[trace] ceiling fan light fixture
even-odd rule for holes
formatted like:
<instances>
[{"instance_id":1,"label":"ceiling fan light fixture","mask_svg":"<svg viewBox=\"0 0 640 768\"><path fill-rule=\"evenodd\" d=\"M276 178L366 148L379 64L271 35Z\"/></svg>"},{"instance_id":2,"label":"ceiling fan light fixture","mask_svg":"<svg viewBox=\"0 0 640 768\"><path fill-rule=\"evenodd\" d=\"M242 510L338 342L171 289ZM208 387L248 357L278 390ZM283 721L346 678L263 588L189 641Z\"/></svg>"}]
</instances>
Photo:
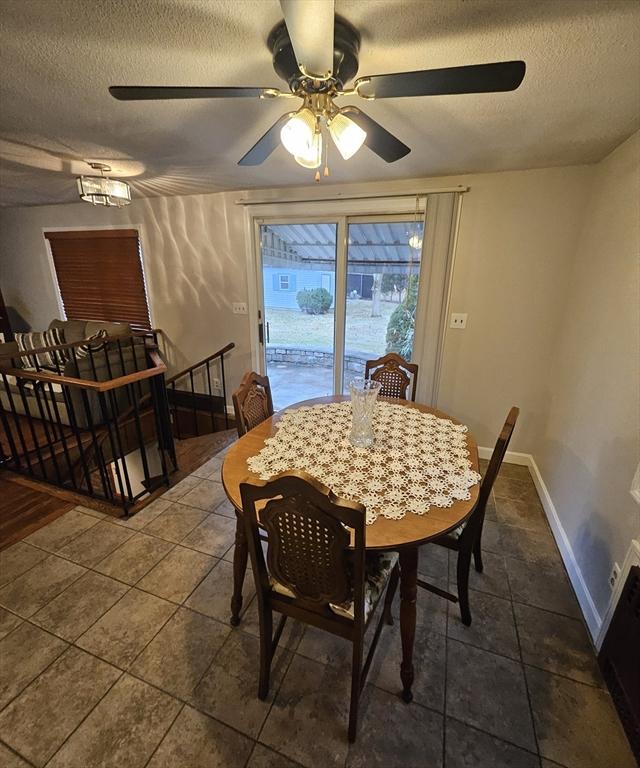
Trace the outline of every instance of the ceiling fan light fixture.
<instances>
[{"instance_id":1,"label":"ceiling fan light fixture","mask_svg":"<svg viewBox=\"0 0 640 768\"><path fill-rule=\"evenodd\" d=\"M312 149L315 134L316 124L316 118L312 110L307 107L301 107L285 124L282 128L280 135L281 141L287 151L295 156L306 157Z\"/></svg>"},{"instance_id":2,"label":"ceiling fan light fixture","mask_svg":"<svg viewBox=\"0 0 640 768\"><path fill-rule=\"evenodd\" d=\"M120 180L115 180L103 175L99 176L83 176L76 178L78 191L81 199L94 205L101 205L107 207L122 207L131 203L131 191L128 183ZM88 163L92 168L99 171L103 174L111 170L109 166L98 163Z\"/></svg>"},{"instance_id":3,"label":"ceiling fan light fixture","mask_svg":"<svg viewBox=\"0 0 640 768\"><path fill-rule=\"evenodd\" d=\"M304 155L294 155L294 158L298 164L305 168L314 169L320 167L322 160L323 141L321 132L317 131L314 135L310 149Z\"/></svg>"},{"instance_id":4,"label":"ceiling fan light fixture","mask_svg":"<svg viewBox=\"0 0 640 768\"><path fill-rule=\"evenodd\" d=\"M367 136L366 132L352 120L339 112L328 121L328 128L332 138L337 148L344 160L350 159L361 147Z\"/></svg>"}]
</instances>

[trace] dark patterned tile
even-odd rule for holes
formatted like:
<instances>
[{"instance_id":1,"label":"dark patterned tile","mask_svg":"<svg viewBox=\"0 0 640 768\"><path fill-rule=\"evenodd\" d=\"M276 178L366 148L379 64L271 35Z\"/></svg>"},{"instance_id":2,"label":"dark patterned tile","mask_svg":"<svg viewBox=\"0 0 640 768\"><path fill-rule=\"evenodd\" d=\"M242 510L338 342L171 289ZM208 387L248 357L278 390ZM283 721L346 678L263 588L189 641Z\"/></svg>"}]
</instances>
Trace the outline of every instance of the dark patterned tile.
<instances>
[{"instance_id":1,"label":"dark patterned tile","mask_svg":"<svg viewBox=\"0 0 640 768\"><path fill-rule=\"evenodd\" d=\"M122 517L115 519L111 518L111 521L117 524L133 530L140 530L157 518L158 516L170 506L171 501L163 496L152 501L139 511L128 517Z\"/></svg>"},{"instance_id":2,"label":"dark patterned tile","mask_svg":"<svg viewBox=\"0 0 640 768\"><path fill-rule=\"evenodd\" d=\"M33 533L26 538L25 542L51 552L57 551L99 522L96 518L75 509L71 509L61 516Z\"/></svg>"},{"instance_id":3,"label":"dark patterned tile","mask_svg":"<svg viewBox=\"0 0 640 768\"><path fill-rule=\"evenodd\" d=\"M80 768L118 766L129 768L143 768L171 725L182 705L170 696L140 681L125 674L120 679L70 737L47 765L47 768Z\"/></svg>"},{"instance_id":4,"label":"dark patterned tile","mask_svg":"<svg viewBox=\"0 0 640 768\"><path fill-rule=\"evenodd\" d=\"M25 618L29 618L81 576L87 570L79 566L55 555L51 555L23 574L3 587L0 591L0 605Z\"/></svg>"},{"instance_id":5,"label":"dark patterned tile","mask_svg":"<svg viewBox=\"0 0 640 768\"><path fill-rule=\"evenodd\" d=\"M444 635L419 627L416 633L413 655L415 677L412 689L416 703L441 712L444 706L446 639ZM402 689L400 677L400 665L402 658L402 653L399 621L392 626L383 628L383 633L380 638L368 677L368 682L393 694L399 694ZM350 675L350 665L345 668L345 675Z\"/></svg>"},{"instance_id":6,"label":"dark patterned tile","mask_svg":"<svg viewBox=\"0 0 640 768\"><path fill-rule=\"evenodd\" d=\"M246 768L299 768L299 763L295 763L261 744L256 743L250 759Z\"/></svg>"},{"instance_id":7,"label":"dark patterned tile","mask_svg":"<svg viewBox=\"0 0 640 768\"><path fill-rule=\"evenodd\" d=\"M70 647L44 672L29 685L0 715L0 738L37 766L43 766L53 755L118 678L122 674L119 670L74 647Z\"/></svg>"},{"instance_id":8,"label":"dark patterned tile","mask_svg":"<svg viewBox=\"0 0 640 768\"><path fill-rule=\"evenodd\" d=\"M24 542L19 542L9 547L0 551L0 586L4 585L21 575L43 560L49 555L45 552Z\"/></svg>"},{"instance_id":9,"label":"dark patterned tile","mask_svg":"<svg viewBox=\"0 0 640 768\"><path fill-rule=\"evenodd\" d=\"M181 542L191 531L205 519L207 513L198 509L175 503L171 504L144 528L145 533L153 535L163 539L177 543Z\"/></svg>"},{"instance_id":10,"label":"dark patterned tile","mask_svg":"<svg viewBox=\"0 0 640 768\"><path fill-rule=\"evenodd\" d=\"M350 676L332 667L295 655L287 672L260 735L260 741L277 751L309 768L343 766L348 752L347 734L350 688Z\"/></svg>"},{"instance_id":11,"label":"dark patterned tile","mask_svg":"<svg viewBox=\"0 0 640 768\"><path fill-rule=\"evenodd\" d=\"M595 652L588 638L586 629L582 621L521 604L515 604L514 608L522 652L523 662L588 684L604 686L597 662Z\"/></svg>"},{"instance_id":12,"label":"dark patterned tile","mask_svg":"<svg viewBox=\"0 0 640 768\"><path fill-rule=\"evenodd\" d=\"M67 648L67 643L40 629L25 622L0 641L0 710L18 694L53 661Z\"/></svg>"},{"instance_id":13,"label":"dark patterned tile","mask_svg":"<svg viewBox=\"0 0 640 768\"><path fill-rule=\"evenodd\" d=\"M219 504L226 499L226 494L221 482L205 479L203 479L192 489L180 497L179 503L203 510L207 512L213 512Z\"/></svg>"},{"instance_id":14,"label":"dark patterned tile","mask_svg":"<svg viewBox=\"0 0 640 768\"><path fill-rule=\"evenodd\" d=\"M399 697L367 685L361 697L358 735L355 743L350 744L346 764L348 768L422 768L426 766L437 768L442 765L443 717L415 703L407 706Z\"/></svg>"},{"instance_id":15,"label":"dark patterned tile","mask_svg":"<svg viewBox=\"0 0 640 768\"><path fill-rule=\"evenodd\" d=\"M59 550L61 556L87 567L93 567L133 535L133 531L129 530L122 526L105 521L101 521L74 539Z\"/></svg>"},{"instance_id":16,"label":"dark patterned tile","mask_svg":"<svg viewBox=\"0 0 640 768\"><path fill-rule=\"evenodd\" d=\"M576 618L581 617L580 609L570 584L561 565L544 565L536 564L515 558L509 557L505 559L511 593L514 601L523 603Z\"/></svg>"},{"instance_id":17,"label":"dark patterned tile","mask_svg":"<svg viewBox=\"0 0 640 768\"><path fill-rule=\"evenodd\" d=\"M496 502L496 518L498 522L516 527L536 530L549 533L547 519L541 504L538 500L532 501L526 501L504 498L499 498Z\"/></svg>"},{"instance_id":18,"label":"dark patterned tile","mask_svg":"<svg viewBox=\"0 0 640 768\"><path fill-rule=\"evenodd\" d=\"M129 588L125 585L102 575L91 572L87 572L34 615L31 621L72 643L119 600Z\"/></svg>"},{"instance_id":19,"label":"dark patterned tile","mask_svg":"<svg viewBox=\"0 0 640 768\"><path fill-rule=\"evenodd\" d=\"M128 668L141 651L152 639L176 610L175 605L152 595L133 588L98 621L75 642L78 646L123 669Z\"/></svg>"},{"instance_id":20,"label":"dark patterned tile","mask_svg":"<svg viewBox=\"0 0 640 768\"><path fill-rule=\"evenodd\" d=\"M180 546L176 546L152 569L138 582L137 587L170 601L180 603L186 599L218 561L210 556L197 551Z\"/></svg>"},{"instance_id":21,"label":"dark patterned tile","mask_svg":"<svg viewBox=\"0 0 640 768\"><path fill-rule=\"evenodd\" d=\"M538 529L534 530L516 527L509 525L501 524L500 533L502 552L505 556L514 557L544 567L560 567L561 563L560 555L550 530L546 529Z\"/></svg>"},{"instance_id":22,"label":"dark patterned tile","mask_svg":"<svg viewBox=\"0 0 640 768\"><path fill-rule=\"evenodd\" d=\"M524 479L513 477L509 477L499 474L494 483L493 490L497 502L502 498L506 498L523 501L527 501L536 502L539 498L535 486L531 477Z\"/></svg>"},{"instance_id":23,"label":"dark patterned tile","mask_svg":"<svg viewBox=\"0 0 640 768\"><path fill-rule=\"evenodd\" d=\"M14 629L21 624L23 620L19 617L0 607L0 639L1 639L10 633Z\"/></svg>"},{"instance_id":24,"label":"dark patterned tile","mask_svg":"<svg viewBox=\"0 0 640 768\"><path fill-rule=\"evenodd\" d=\"M222 622L228 622L231 614L230 605L231 596L233 592L233 565L225 561L219 561L188 598L185 604L193 609ZM247 610L254 592L253 574L248 569L243 586L243 611Z\"/></svg>"},{"instance_id":25,"label":"dark patterned tile","mask_svg":"<svg viewBox=\"0 0 640 768\"><path fill-rule=\"evenodd\" d=\"M445 762L446 768L539 768L539 759L537 755L500 740L451 718L447 718L446 725L446 755Z\"/></svg>"},{"instance_id":26,"label":"dark patterned tile","mask_svg":"<svg viewBox=\"0 0 640 768\"><path fill-rule=\"evenodd\" d=\"M296 650L306 631L305 625L288 617L278 645L279 648L286 648L290 650ZM247 607L242 619L241 627L243 631L259 638L260 632L257 596L254 595ZM274 629L280 619L280 614L274 613L273 617L274 625ZM321 632L322 635L339 641L342 638L337 638L325 632ZM250 581L253 577L250 571L247 576ZM323 638L324 642L328 641Z\"/></svg>"},{"instance_id":27,"label":"dark patterned tile","mask_svg":"<svg viewBox=\"0 0 640 768\"><path fill-rule=\"evenodd\" d=\"M231 630L226 626L201 614L180 607L135 661L131 668L133 674L177 697L187 700L192 695L193 691Z\"/></svg>"},{"instance_id":28,"label":"dark patterned tile","mask_svg":"<svg viewBox=\"0 0 640 768\"><path fill-rule=\"evenodd\" d=\"M433 578L442 579L447 577L449 565L449 550L443 547L433 544L426 544L419 548L419 561L418 572L420 577L426 579ZM451 556L455 559L455 552Z\"/></svg>"},{"instance_id":29,"label":"dark patterned tile","mask_svg":"<svg viewBox=\"0 0 640 768\"><path fill-rule=\"evenodd\" d=\"M507 599L511 597L505 559L502 555L482 550L483 572L477 572L472 559L469 577L469 587L474 590L490 594ZM452 554L449 567L450 590L457 595L457 556Z\"/></svg>"},{"instance_id":30,"label":"dark patterned tile","mask_svg":"<svg viewBox=\"0 0 640 768\"><path fill-rule=\"evenodd\" d=\"M244 768L254 742L204 714L185 706L176 719L149 763L147 768Z\"/></svg>"},{"instance_id":31,"label":"dark patterned tile","mask_svg":"<svg viewBox=\"0 0 640 768\"><path fill-rule=\"evenodd\" d=\"M0 765L4 768L32 768L29 764L8 748L1 743L0 744Z\"/></svg>"},{"instance_id":32,"label":"dark patterned tile","mask_svg":"<svg viewBox=\"0 0 640 768\"><path fill-rule=\"evenodd\" d=\"M544 757L563 765L582 768L601 768L608 766L619 768L633 768L636 764L609 694L604 690L580 683L526 666L526 672L540 753Z\"/></svg>"},{"instance_id":33,"label":"dark patterned tile","mask_svg":"<svg viewBox=\"0 0 640 768\"><path fill-rule=\"evenodd\" d=\"M214 456L198 468L192 472L192 476L198 477L204 479L221 481L222 458Z\"/></svg>"},{"instance_id":34,"label":"dark patterned tile","mask_svg":"<svg viewBox=\"0 0 640 768\"><path fill-rule=\"evenodd\" d=\"M451 604L448 626L448 636L460 641L515 659L520 660L518 641L511 602L491 595L470 590L470 606L472 617L472 626L465 626L460 619L458 605Z\"/></svg>"},{"instance_id":35,"label":"dark patterned tile","mask_svg":"<svg viewBox=\"0 0 640 768\"><path fill-rule=\"evenodd\" d=\"M153 568L175 545L171 542L140 532L138 532L97 564L95 570L131 585L135 584Z\"/></svg>"},{"instance_id":36,"label":"dark patterned tile","mask_svg":"<svg viewBox=\"0 0 640 768\"><path fill-rule=\"evenodd\" d=\"M183 546L190 547L218 558L222 557L234 543L236 526L235 519L216 514L209 514L182 542Z\"/></svg>"},{"instance_id":37,"label":"dark patterned tile","mask_svg":"<svg viewBox=\"0 0 640 768\"><path fill-rule=\"evenodd\" d=\"M257 639L239 630L233 630L216 656L215 661L196 688L192 698L194 706L230 726L253 738L257 737L269 711L271 703L290 659L290 655L284 651L277 652L272 667L270 693L267 701L258 700L259 644Z\"/></svg>"},{"instance_id":38,"label":"dark patterned tile","mask_svg":"<svg viewBox=\"0 0 640 768\"><path fill-rule=\"evenodd\" d=\"M447 714L466 723L531 751L536 751L536 746L527 695L524 673L521 663L450 639L448 643L447 676Z\"/></svg>"}]
</instances>

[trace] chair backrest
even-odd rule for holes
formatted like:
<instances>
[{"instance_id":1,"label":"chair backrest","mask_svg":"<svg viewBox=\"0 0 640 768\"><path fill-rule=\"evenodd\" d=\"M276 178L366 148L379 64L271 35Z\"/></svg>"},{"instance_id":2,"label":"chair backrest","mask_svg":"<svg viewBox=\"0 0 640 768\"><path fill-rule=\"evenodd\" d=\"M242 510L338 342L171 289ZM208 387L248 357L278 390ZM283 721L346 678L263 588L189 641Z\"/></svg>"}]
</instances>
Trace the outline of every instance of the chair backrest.
<instances>
[{"instance_id":1,"label":"chair backrest","mask_svg":"<svg viewBox=\"0 0 640 768\"><path fill-rule=\"evenodd\" d=\"M355 621L363 620L364 600L365 510L361 504L336 497L331 490L303 471L293 471L280 474L270 481L254 484L244 483L240 485L244 519L254 572L261 586L263 595L270 591L274 580L291 592L294 601L307 610L331 616L328 604L342 604L354 600ZM260 541L260 528L269 534L266 564Z\"/></svg>"},{"instance_id":2,"label":"chair backrest","mask_svg":"<svg viewBox=\"0 0 640 768\"><path fill-rule=\"evenodd\" d=\"M382 386L379 395L385 397L415 401L419 365L408 362L395 353L389 353L380 358L366 361L365 368L365 378L371 379L380 382ZM411 397L407 398L407 390L411 384Z\"/></svg>"},{"instance_id":3,"label":"chair backrest","mask_svg":"<svg viewBox=\"0 0 640 768\"><path fill-rule=\"evenodd\" d=\"M255 372L251 371L244 375L239 387L232 395L237 429L240 437L271 416L274 412L270 384L268 376L262 376Z\"/></svg>"}]
</instances>

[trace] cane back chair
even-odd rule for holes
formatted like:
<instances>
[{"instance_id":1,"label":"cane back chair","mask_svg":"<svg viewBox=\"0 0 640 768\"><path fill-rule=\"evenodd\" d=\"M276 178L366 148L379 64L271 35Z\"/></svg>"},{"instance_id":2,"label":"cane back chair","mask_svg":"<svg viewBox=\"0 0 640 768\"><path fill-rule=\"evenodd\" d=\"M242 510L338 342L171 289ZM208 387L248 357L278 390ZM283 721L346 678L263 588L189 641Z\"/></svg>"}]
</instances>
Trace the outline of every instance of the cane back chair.
<instances>
[{"instance_id":1,"label":"cane back chair","mask_svg":"<svg viewBox=\"0 0 640 768\"><path fill-rule=\"evenodd\" d=\"M260 666L258 696L262 700L268 696L271 665L286 619L290 617L351 641L352 655L351 699L348 732L349 740L354 741L356 736L359 700L384 621L392 625L391 606L399 576L397 554L383 553L365 554L365 509L361 504L336 497L329 489L304 472L294 471L280 474L270 481L240 486L245 527L256 587L260 625ZM385 601L366 658L363 663L364 637L386 586ZM266 530L268 542L266 562L261 544L260 529ZM273 611L282 614L274 634L273 629Z\"/></svg>"},{"instance_id":2,"label":"cane back chair","mask_svg":"<svg viewBox=\"0 0 640 768\"><path fill-rule=\"evenodd\" d=\"M379 395L385 397L415 401L419 365L408 362L395 353L389 353L380 358L366 361L365 368L365 378L380 382L382 386ZM411 394L410 399L406 394L411 386Z\"/></svg>"},{"instance_id":3,"label":"cane back chair","mask_svg":"<svg viewBox=\"0 0 640 768\"><path fill-rule=\"evenodd\" d=\"M237 429L240 438L247 432L274 414L270 383L267 376L262 376L255 372L251 371L244 375L238 388L232 395Z\"/></svg>"}]
</instances>

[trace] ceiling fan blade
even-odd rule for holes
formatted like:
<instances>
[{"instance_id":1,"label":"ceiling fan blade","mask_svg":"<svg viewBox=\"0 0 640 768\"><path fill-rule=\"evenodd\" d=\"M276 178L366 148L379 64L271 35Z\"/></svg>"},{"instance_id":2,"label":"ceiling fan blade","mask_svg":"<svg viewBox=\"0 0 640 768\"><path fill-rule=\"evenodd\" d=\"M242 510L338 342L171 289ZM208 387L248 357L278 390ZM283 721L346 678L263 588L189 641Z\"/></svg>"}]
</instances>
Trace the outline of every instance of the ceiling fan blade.
<instances>
[{"instance_id":1,"label":"ceiling fan blade","mask_svg":"<svg viewBox=\"0 0 640 768\"><path fill-rule=\"evenodd\" d=\"M334 45L334 0L280 0L281 6L289 36L296 56L296 60L303 74L325 80L332 74Z\"/></svg>"},{"instance_id":2,"label":"ceiling fan blade","mask_svg":"<svg viewBox=\"0 0 640 768\"><path fill-rule=\"evenodd\" d=\"M262 164L280 144L280 131L284 123L296 112L290 112L281 116L241 159L236 164L243 166L254 166Z\"/></svg>"},{"instance_id":3,"label":"ceiling fan blade","mask_svg":"<svg viewBox=\"0 0 640 768\"><path fill-rule=\"evenodd\" d=\"M262 92L269 89L254 87L237 87L165 86L111 86L108 91L116 99L126 101L149 100L186 99L211 98L241 98L246 97L255 98L260 96Z\"/></svg>"},{"instance_id":4,"label":"ceiling fan blade","mask_svg":"<svg viewBox=\"0 0 640 768\"><path fill-rule=\"evenodd\" d=\"M517 89L524 78L526 66L524 61L502 62L391 74L359 78L365 96L373 96L377 99L400 97L495 92L511 91Z\"/></svg>"},{"instance_id":5,"label":"ceiling fan blade","mask_svg":"<svg viewBox=\"0 0 640 768\"><path fill-rule=\"evenodd\" d=\"M366 132L367 136L364 142L366 146L388 163L394 162L404 157L411 152L410 148L366 114L356 107L346 105L341 111Z\"/></svg>"}]
</instances>

